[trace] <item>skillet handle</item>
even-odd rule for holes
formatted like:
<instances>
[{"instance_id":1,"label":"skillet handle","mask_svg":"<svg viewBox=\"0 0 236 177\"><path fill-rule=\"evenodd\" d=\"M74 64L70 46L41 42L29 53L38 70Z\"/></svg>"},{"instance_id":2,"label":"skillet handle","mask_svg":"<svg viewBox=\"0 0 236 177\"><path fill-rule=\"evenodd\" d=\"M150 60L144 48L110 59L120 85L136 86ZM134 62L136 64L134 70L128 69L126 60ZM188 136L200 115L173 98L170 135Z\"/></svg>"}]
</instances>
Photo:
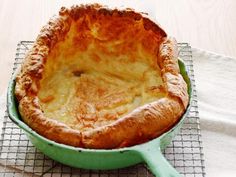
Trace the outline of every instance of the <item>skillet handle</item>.
<instances>
[{"instance_id":1,"label":"skillet handle","mask_svg":"<svg viewBox=\"0 0 236 177\"><path fill-rule=\"evenodd\" d=\"M147 148L142 148L138 150L137 150L139 154L146 163L148 166L151 172L157 177L182 177L182 175L180 175L174 167L172 167L163 155L160 148L160 141L159 143L155 143L156 146L150 146ZM157 146L158 144L158 148Z\"/></svg>"}]
</instances>

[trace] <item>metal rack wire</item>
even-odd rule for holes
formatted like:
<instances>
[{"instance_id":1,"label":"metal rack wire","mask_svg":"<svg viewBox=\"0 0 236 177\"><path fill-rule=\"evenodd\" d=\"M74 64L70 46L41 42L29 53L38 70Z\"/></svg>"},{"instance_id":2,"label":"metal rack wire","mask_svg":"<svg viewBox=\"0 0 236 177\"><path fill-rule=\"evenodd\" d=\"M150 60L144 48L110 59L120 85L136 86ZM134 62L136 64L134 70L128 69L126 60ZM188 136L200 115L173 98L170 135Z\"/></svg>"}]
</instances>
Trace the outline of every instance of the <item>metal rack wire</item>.
<instances>
[{"instance_id":1,"label":"metal rack wire","mask_svg":"<svg viewBox=\"0 0 236 177\"><path fill-rule=\"evenodd\" d=\"M113 177L117 176L122 177L149 177L153 176L143 163L132 167L122 169L101 171L99 170L96 171L72 168L61 164L52 160L43 154L31 144L21 129L20 129L8 118L7 111L3 119L3 125L0 143L0 177L16 177L20 176L29 177L39 176L62 177L78 176L81 177ZM187 43L178 43L179 51L179 55L185 62L193 84L193 103L188 116L179 134L175 138L169 146L165 149L164 154L171 164L185 177L205 177L205 169L202 150L202 146L198 111L196 90L194 76L191 48ZM31 41L22 41L17 45L17 49L13 72L20 66L26 53L32 46L33 42Z\"/></svg>"}]
</instances>

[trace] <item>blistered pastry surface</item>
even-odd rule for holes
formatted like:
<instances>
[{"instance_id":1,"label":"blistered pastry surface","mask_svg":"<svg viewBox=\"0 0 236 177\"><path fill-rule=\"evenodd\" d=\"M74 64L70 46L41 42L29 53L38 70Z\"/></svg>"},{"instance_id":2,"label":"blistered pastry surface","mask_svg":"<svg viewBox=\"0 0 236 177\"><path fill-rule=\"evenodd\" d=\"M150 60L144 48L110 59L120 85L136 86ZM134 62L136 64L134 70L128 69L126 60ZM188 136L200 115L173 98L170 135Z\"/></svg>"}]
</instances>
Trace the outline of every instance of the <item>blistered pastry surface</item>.
<instances>
[{"instance_id":1,"label":"blistered pastry surface","mask_svg":"<svg viewBox=\"0 0 236 177\"><path fill-rule=\"evenodd\" d=\"M26 57L21 70L16 79L16 96L19 102L19 110L24 121L41 135L60 143L89 148L114 148L133 145L144 142L157 136L169 129L180 118L187 106L188 102L187 86L182 77L179 73L176 44L175 40L167 37L164 31L157 25L141 15L131 10L122 11L106 9L98 5L76 6L70 9L62 8L58 16L51 20L41 31L33 47Z\"/></svg>"}]
</instances>

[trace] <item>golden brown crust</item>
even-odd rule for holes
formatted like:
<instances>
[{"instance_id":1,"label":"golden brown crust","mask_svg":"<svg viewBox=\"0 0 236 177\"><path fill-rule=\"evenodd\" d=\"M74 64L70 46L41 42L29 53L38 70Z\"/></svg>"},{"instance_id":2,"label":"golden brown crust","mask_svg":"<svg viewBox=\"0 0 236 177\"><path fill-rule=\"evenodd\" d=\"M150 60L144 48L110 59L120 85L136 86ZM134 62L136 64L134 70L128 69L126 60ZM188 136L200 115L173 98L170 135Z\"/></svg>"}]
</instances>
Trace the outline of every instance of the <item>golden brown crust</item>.
<instances>
[{"instance_id":1,"label":"golden brown crust","mask_svg":"<svg viewBox=\"0 0 236 177\"><path fill-rule=\"evenodd\" d=\"M19 110L23 120L34 130L43 136L54 141L65 144L79 147L94 148L114 148L128 146L144 142L158 136L167 130L176 123L183 113L187 106L188 102L187 86L182 77L179 73L179 69L177 61L177 52L176 43L174 39L166 37L166 33L157 25L140 14L130 10L119 11L118 9L112 10L107 9L97 4L86 6L75 6L70 9L62 8L58 17L53 18L49 22L41 31L32 48L25 58L25 60L20 72L16 78L15 94L19 103ZM165 89L168 93L166 97L138 108L116 121L109 125L97 128L93 130L82 132L75 130L60 122L46 117L39 103L38 93L40 88L40 81L45 68L45 64L48 56L58 42L63 41L70 28L72 21L76 21L86 14L90 15L92 20L99 17L108 18L121 17L126 19L129 24L133 20L142 20L143 28L147 31L151 30L157 39L161 43L159 48L153 48L152 41L147 42L142 40L144 46L148 50L156 51L157 55L157 63L160 67ZM119 31L113 33L105 36L109 38L119 35Z\"/></svg>"},{"instance_id":2,"label":"golden brown crust","mask_svg":"<svg viewBox=\"0 0 236 177\"><path fill-rule=\"evenodd\" d=\"M141 143L152 139L160 135L167 130L176 123L177 118L181 116L183 112L183 107L179 103L179 102L172 99L167 98L163 98L155 102L150 103L140 107L116 122L108 126L98 128L94 130L90 131L84 133L82 141L83 141L84 147L89 148L113 148L129 146Z\"/></svg>"},{"instance_id":3,"label":"golden brown crust","mask_svg":"<svg viewBox=\"0 0 236 177\"><path fill-rule=\"evenodd\" d=\"M188 104L189 98L187 91L187 86L184 80L179 71L178 61L177 44L174 38L167 38L161 45L159 55L157 60L160 67L161 68L162 76L166 84L166 88L171 96L176 97L181 101L185 109L186 109Z\"/></svg>"},{"instance_id":4,"label":"golden brown crust","mask_svg":"<svg viewBox=\"0 0 236 177\"><path fill-rule=\"evenodd\" d=\"M62 123L58 122L55 120L46 118L43 113L39 106L38 99L36 98L30 97L26 97L26 96L20 101L19 108L20 114L22 115L22 119L34 130L35 130L41 135L48 138L49 139L57 141L59 143L68 144L74 146L81 146L81 142L82 136L78 131L74 130Z\"/></svg>"}]
</instances>

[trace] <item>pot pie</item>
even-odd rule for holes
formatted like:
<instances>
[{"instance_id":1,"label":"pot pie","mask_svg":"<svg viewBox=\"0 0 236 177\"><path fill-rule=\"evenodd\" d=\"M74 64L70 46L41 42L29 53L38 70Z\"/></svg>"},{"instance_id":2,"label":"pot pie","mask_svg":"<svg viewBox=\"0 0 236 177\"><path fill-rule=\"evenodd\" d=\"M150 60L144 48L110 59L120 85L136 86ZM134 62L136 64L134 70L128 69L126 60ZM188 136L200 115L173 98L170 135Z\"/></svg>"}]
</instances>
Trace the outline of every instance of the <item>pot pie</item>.
<instances>
[{"instance_id":1,"label":"pot pie","mask_svg":"<svg viewBox=\"0 0 236 177\"><path fill-rule=\"evenodd\" d=\"M16 77L15 94L19 104L19 111L23 121L39 134L51 140L68 145L85 148L106 149L125 147L142 143L161 135L175 125L185 111L189 101L187 86L180 73L178 64L177 47L175 39L168 37L163 29L143 15L130 9L122 10L111 10L97 4L74 6L69 9L63 7L57 16L50 20L47 25L42 28L32 48L26 56L20 71Z\"/></svg>"}]
</instances>

